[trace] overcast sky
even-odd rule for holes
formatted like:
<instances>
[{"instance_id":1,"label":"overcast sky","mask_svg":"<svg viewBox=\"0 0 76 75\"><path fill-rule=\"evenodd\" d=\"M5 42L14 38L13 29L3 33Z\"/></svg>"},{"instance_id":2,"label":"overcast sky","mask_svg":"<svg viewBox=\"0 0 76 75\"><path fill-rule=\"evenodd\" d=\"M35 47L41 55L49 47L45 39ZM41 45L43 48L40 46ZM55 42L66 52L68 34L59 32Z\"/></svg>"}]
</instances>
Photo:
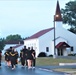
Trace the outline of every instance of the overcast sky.
<instances>
[{"instance_id":1,"label":"overcast sky","mask_svg":"<svg viewBox=\"0 0 76 75\"><path fill-rule=\"evenodd\" d=\"M53 17L55 13L56 6L57 0L0 0L0 37L4 37L5 38L7 36L13 34L11 35L18 34L22 36L20 37L25 37L23 38L30 36L39 31L47 28L53 27ZM60 8L65 8L65 4L70 1L75 1L73 0L59 0Z\"/></svg>"}]
</instances>

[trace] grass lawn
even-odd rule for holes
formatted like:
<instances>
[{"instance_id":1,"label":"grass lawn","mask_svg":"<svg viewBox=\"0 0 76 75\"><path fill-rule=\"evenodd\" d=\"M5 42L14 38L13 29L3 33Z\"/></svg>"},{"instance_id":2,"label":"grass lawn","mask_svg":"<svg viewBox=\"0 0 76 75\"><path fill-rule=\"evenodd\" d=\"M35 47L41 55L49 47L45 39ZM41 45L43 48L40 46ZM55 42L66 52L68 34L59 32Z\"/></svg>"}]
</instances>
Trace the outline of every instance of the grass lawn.
<instances>
[{"instance_id":1,"label":"grass lawn","mask_svg":"<svg viewBox=\"0 0 76 75\"><path fill-rule=\"evenodd\" d=\"M41 66L46 65L51 66L55 65L59 65L59 63L76 63L76 60L70 59L58 58L53 59L52 57L40 57L36 59L36 65L39 66L43 65Z\"/></svg>"},{"instance_id":2,"label":"grass lawn","mask_svg":"<svg viewBox=\"0 0 76 75\"><path fill-rule=\"evenodd\" d=\"M59 65L59 63L76 63L76 60L70 59L66 59L58 58L54 59L51 57L44 57L42 58L43 57L35 59L38 61L36 61L36 65L42 66L40 65L46 65L50 66ZM52 70L62 72L70 73L72 75L76 75L76 69L70 69L66 68L68 69L64 68L59 68L55 69Z\"/></svg>"}]
</instances>

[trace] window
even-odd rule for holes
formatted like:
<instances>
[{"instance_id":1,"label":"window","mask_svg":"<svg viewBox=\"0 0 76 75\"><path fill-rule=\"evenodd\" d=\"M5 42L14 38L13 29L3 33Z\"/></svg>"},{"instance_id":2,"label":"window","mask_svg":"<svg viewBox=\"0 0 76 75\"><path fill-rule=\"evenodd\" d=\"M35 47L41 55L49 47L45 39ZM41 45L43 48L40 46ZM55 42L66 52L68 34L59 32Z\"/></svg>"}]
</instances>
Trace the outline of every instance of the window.
<instances>
[{"instance_id":1,"label":"window","mask_svg":"<svg viewBox=\"0 0 76 75\"><path fill-rule=\"evenodd\" d=\"M49 52L49 47L46 47L46 52Z\"/></svg>"},{"instance_id":2,"label":"window","mask_svg":"<svg viewBox=\"0 0 76 75\"><path fill-rule=\"evenodd\" d=\"M73 47L71 47L71 51L73 51Z\"/></svg>"}]
</instances>

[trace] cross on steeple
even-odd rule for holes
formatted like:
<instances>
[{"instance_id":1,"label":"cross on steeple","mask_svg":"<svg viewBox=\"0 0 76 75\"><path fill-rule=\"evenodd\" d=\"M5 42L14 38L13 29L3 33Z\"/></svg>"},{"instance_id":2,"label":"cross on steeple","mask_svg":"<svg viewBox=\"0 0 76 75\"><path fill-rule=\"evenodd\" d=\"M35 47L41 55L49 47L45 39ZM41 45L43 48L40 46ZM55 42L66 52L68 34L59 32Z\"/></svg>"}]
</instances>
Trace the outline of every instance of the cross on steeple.
<instances>
[{"instance_id":1,"label":"cross on steeple","mask_svg":"<svg viewBox=\"0 0 76 75\"><path fill-rule=\"evenodd\" d=\"M54 21L62 21L61 11L60 10L59 1L57 0L56 12L54 17Z\"/></svg>"}]
</instances>

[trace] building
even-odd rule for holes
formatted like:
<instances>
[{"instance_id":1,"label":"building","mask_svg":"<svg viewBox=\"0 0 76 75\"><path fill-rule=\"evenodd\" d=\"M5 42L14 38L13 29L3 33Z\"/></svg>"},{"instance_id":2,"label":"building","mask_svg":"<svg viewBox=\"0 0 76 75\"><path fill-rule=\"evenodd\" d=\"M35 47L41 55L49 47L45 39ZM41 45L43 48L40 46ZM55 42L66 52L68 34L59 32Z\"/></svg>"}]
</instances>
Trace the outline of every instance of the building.
<instances>
[{"instance_id":1,"label":"building","mask_svg":"<svg viewBox=\"0 0 76 75\"><path fill-rule=\"evenodd\" d=\"M11 47L13 47L17 52L18 50L18 54L20 54L20 51L23 47L24 49L24 42L22 41L9 41L5 43L5 46L3 50L2 49L2 54L3 56L6 51L7 50Z\"/></svg>"},{"instance_id":2,"label":"building","mask_svg":"<svg viewBox=\"0 0 76 75\"><path fill-rule=\"evenodd\" d=\"M76 44L75 39L76 41L76 35L69 31L64 28L63 28L62 24L63 26L62 19L62 18L60 10L59 2L57 0L56 12L54 18L54 24L55 26L54 27L42 30L36 33L30 37L28 39L24 40L24 45L26 45L26 47L30 47L33 46L36 51L36 57L40 54L38 53L44 52L48 55L46 56L51 55L57 54L55 55L59 56L67 56L67 55L72 53L76 53ZM55 40L54 37L54 28L55 30Z\"/></svg>"}]
</instances>

